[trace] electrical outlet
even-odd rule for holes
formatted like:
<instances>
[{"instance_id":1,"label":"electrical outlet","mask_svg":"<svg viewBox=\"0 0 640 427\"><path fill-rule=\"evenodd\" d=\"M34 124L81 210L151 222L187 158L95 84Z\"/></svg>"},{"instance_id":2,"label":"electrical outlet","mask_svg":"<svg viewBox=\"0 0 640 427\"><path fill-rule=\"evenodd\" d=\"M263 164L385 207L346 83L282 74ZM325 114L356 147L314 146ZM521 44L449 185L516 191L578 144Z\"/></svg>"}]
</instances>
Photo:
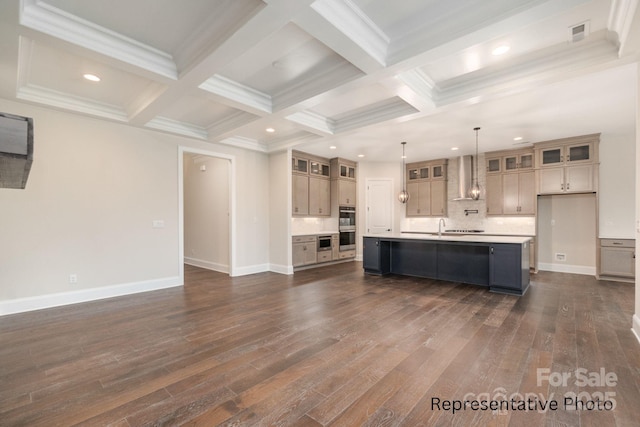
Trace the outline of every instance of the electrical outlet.
<instances>
[{"instance_id":1,"label":"electrical outlet","mask_svg":"<svg viewBox=\"0 0 640 427\"><path fill-rule=\"evenodd\" d=\"M153 228L159 229L165 227L165 223L164 220L153 220L152 223Z\"/></svg>"},{"instance_id":2,"label":"electrical outlet","mask_svg":"<svg viewBox=\"0 0 640 427\"><path fill-rule=\"evenodd\" d=\"M562 253L555 253L555 260L558 261L566 261L566 254Z\"/></svg>"},{"instance_id":3,"label":"electrical outlet","mask_svg":"<svg viewBox=\"0 0 640 427\"><path fill-rule=\"evenodd\" d=\"M70 284L74 284L77 283L78 279L76 274L70 274L69 277L69 282Z\"/></svg>"}]
</instances>

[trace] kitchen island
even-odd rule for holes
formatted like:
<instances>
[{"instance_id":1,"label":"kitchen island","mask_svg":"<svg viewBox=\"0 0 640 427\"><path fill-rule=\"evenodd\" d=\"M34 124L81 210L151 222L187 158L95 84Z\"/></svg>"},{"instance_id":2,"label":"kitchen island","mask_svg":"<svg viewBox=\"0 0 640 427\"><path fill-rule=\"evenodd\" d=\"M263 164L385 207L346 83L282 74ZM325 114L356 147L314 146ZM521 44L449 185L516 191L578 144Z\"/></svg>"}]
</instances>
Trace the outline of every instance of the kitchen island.
<instances>
[{"instance_id":1,"label":"kitchen island","mask_svg":"<svg viewBox=\"0 0 640 427\"><path fill-rule=\"evenodd\" d=\"M529 287L529 237L470 235L446 235L410 233L401 233L390 235L371 235L363 237L363 265L365 273L381 275L388 274L396 274L473 284L488 287L490 291L517 295L523 295Z\"/></svg>"}]
</instances>

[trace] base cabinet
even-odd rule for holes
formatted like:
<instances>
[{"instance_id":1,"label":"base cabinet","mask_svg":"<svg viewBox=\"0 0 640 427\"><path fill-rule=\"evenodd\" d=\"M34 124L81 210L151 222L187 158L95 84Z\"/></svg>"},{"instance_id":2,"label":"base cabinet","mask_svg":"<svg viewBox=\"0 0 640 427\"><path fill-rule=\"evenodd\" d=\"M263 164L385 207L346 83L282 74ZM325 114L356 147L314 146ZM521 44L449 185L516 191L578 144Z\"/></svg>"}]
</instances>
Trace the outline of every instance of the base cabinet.
<instances>
[{"instance_id":1,"label":"base cabinet","mask_svg":"<svg viewBox=\"0 0 640 427\"><path fill-rule=\"evenodd\" d=\"M389 242L381 241L378 238L366 237L363 240L363 267L366 272L372 274L384 274L389 272L390 263L389 250L390 245Z\"/></svg>"},{"instance_id":2,"label":"base cabinet","mask_svg":"<svg viewBox=\"0 0 640 427\"><path fill-rule=\"evenodd\" d=\"M490 285L492 290L504 293L512 293L518 295L522 295L526 289L529 283L529 271L530 249L528 242L521 245L503 244L492 244L490 247L489 277Z\"/></svg>"},{"instance_id":3,"label":"base cabinet","mask_svg":"<svg viewBox=\"0 0 640 427\"><path fill-rule=\"evenodd\" d=\"M600 252L599 250L600 259L598 277L602 279L610 280L631 281L635 279L635 239L600 239Z\"/></svg>"},{"instance_id":4,"label":"base cabinet","mask_svg":"<svg viewBox=\"0 0 640 427\"><path fill-rule=\"evenodd\" d=\"M313 264L317 263L317 240L315 236L294 236L292 246L292 256L293 266L296 267Z\"/></svg>"}]
</instances>

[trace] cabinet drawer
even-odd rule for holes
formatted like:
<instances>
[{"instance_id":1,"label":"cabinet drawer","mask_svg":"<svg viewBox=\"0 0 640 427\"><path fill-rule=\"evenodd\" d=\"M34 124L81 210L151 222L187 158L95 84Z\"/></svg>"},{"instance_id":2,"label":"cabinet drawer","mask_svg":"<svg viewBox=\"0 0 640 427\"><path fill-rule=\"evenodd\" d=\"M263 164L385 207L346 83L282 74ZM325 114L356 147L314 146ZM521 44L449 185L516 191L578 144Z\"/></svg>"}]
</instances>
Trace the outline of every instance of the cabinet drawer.
<instances>
[{"instance_id":1,"label":"cabinet drawer","mask_svg":"<svg viewBox=\"0 0 640 427\"><path fill-rule=\"evenodd\" d=\"M635 248L635 240L633 239L601 239L601 246L604 247L618 247L631 248Z\"/></svg>"},{"instance_id":2,"label":"cabinet drawer","mask_svg":"<svg viewBox=\"0 0 640 427\"><path fill-rule=\"evenodd\" d=\"M355 250L349 250L347 251L341 251L339 254L339 259L355 258Z\"/></svg>"},{"instance_id":3,"label":"cabinet drawer","mask_svg":"<svg viewBox=\"0 0 640 427\"><path fill-rule=\"evenodd\" d=\"M320 263L324 262L328 262L332 260L332 252L330 251L319 251L317 254L317 262Z\"/></svg>"},{"instance_id":4,"label":"cabinet drawer","mask_svg":"<svg viewBox=\"0 0 640 427\"><path fill-rule=\"evenodd\" d=\"M294 236L292 237L293 243L312 243L316 241L316 236Z\"/></svg>"}]
</instances>

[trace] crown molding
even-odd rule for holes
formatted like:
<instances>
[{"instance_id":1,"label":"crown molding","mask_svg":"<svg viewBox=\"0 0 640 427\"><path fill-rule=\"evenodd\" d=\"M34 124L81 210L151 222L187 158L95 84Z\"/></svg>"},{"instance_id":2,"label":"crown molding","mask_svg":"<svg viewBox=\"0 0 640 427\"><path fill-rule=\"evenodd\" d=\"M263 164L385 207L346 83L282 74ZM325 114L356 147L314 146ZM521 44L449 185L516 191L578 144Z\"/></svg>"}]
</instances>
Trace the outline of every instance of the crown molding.
<instances>
[{"instance_id":1,"label":"crown molding","mask_svg":"<svg viewBox=\"0 0 640 427\"><path fill-rule=\"evenodd\" d=\"M329 118L311 111L300 111L285 117L286 119L301 125L321 132L326 134L333 135L335 127L335 122Z\"/></svg>"},{"instance_id":2,"label":"crown molding","mask_svg":"<svg viewBox=\"0 0 640 427\"><path fill-rule=\"evenodd\" d=\"M608 21L608 29L616 34L619 47L618 53L620 57L623 52L638 6L638 0L613 0Z\"/></svg>"},{"instance_id":3,"label":"crown molding","mask_svg":"<svg viewBox=\"0 0 640 427\"><path fill-rule=\"evenodd\" d=\"M245 105L263 112L272 113L272 103L271 96L245 85L217 74L204 81L198 88Z\"/></svg>"},{"instance_id":4,"label":"crown molding","mask_svg":"<svg viewBox=\"0 0 640 427\"><path fill-rule=\"evenodd\" d=\"M423 70L416 68L400 74L398 75L398 79L418 95L426 100L433 101L437 96L438 90L435 83Z\"/></svg>"},{"instance_id":5,"label":"crown molding","mask_svg":"<svg viewBox=\"0 0 640 427\"><path fill-rule=\"evenodd\" d=\"M491 92L500 92L511 93L528 89L550 79L561 80L583 74L587 70L618 60L617 49L602 33L593 33L589 41L585 40L576 46L568 45L556 46L541 52L536 56L526 61L512 62L506 62L499 67L489 67L478 72L441 82L437 85L440 89L436 98L437 105L441 106Z\"/></svg>"},{"instance_id":6,"label":"crown molding","mask_svg":"<svg viewBox=\"0 0 640 427\"><path fill-rule=\"evenodd\" d=\"M397 96L344 114L339 118L335 118L335 134L356 128L370 125L412 114L420 112L418 110Z\"/></svg>"},{"instance_id":7,"label":"crown molding","mask_svg":"<svg viewBox=\"0 0 640 427\"><path fill-rule=\"evenodd\" d=\"M243 111L234 111L234 112L213 123L206 128L210 136L220 135L243 126L260 118L250 113Z\"/></svg>"},{"instance_id":8,"label":"crown molding","mask_svg":"<svg viewBox=\"0 0 640 427\"><path fill-rule=\"evenodd\" d=\"M237 136L233 136L219 141L219 143L240 148L266 153L269 151L267 145L261 142L254 139Z\"/></svg>"},{"instance_id":9,"label":"crown molding","mask_svg":"<svg viewBox=\"0 0 640 427\"><path fill-rule=\"evenodd\" d=\"M273 153L282 151L287 149L292 148L304 143L309 142L316 140L321 137L304 131L300 131L300 132L270 141L268 147L268 153Z\"/></svg>"},{"instance_id":10,"label":"crown molding","mask_svg":"<svg viewBox=\"0 0 640 427\"><path fill-rule=\"evenodd\" d=\"M386 58L390 40L388 36L351 0L317 0L310 6L320 15L359 46L382 66L386 66Z\"/></svg>"},{"instance_id":11,"label":"crown molding","mask_svg":"<svg viewBox=\"0 0 640 427\"><path fill-rule=\"evenodd\" d=\"M124 62L173 80L177 79L178 73L176 65L169 54L76 16L43 2L36 0L21 0L20 17L20 24L32 29Z\"/></svg>"},{"instance_id":12,"label":"crown molding","mask_svg":"<svg viewBox=\"0 0 640 427\"><path fill-rule=\"evenodd\" d=\"M317 73L312 73L288 84L286 89L274 95L273 100L273 107L274 111L278 111L303 101L352 81L363 76L362 72L347 62L341 61Z\"/></svg>"},{"instance_id":13,"label":"crown molding","mask_svg":"<svg viewBox=\"0 0 640 427\"><path fill-rule=\"evenodd\" d=\"M101 103L95 101L35 85L27 85L18 88L16 95L18 99L77 112L122 122L127 122L128 118L127 114L122 108L112 105Z\"/></svg>"},{"instance_id":14,"label":"crown molding","mask_svg":"<svg viewBox=\"0 0 640 427\"><path fill-rule=\"evenodd\" d=\"M157 117L145 124L145 127L166 131L172 133L203 140L208 140L208 133L204 128L190 124L162 117Z\"/></svg>"}]
</instances>

